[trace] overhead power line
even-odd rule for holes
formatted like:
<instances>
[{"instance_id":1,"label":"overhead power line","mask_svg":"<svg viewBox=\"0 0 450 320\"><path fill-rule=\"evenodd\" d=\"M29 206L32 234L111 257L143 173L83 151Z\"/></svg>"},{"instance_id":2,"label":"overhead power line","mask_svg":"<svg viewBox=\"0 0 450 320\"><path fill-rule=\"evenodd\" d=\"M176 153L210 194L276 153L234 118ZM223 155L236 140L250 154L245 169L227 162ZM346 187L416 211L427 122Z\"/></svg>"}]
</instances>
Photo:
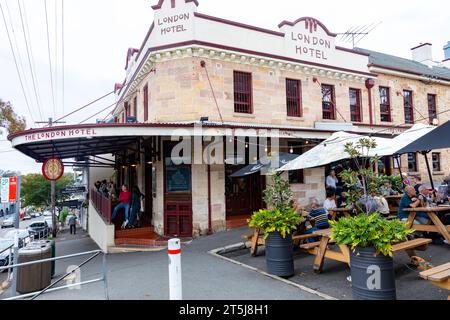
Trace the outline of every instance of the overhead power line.
<instances>
[{"instance_id":1,"label":"overhead power line","mask_svg":"<svg viewBox=\"0 0 450 320\"><path fill-rule=\"evenodd\" d=\"M7 24L2 4L0 3L0 8L5 27L11 51L14 61L17 73L20 83L21 87L30 116L33 122L34 124L35 122L30 106L29 101L27 97L25 88L23 82L16 56L13 46L11 38Z\"/></svg>"},{"instance_id":2,"label":"overhead power line","mask_svg":"<svg viewBox=\"0 0 450 320\"><path fill-rule=\"evenodd\" d=\"M61 38L62 46L62 113L64 116L65 108L65 21L64 0L61 0L61 25L62 40Z\"/></svg>"},{"instance_id":3,"label":"overhead power line","mask_svg":"<svg viewBox=\"0 0 450 320\"><path fill-rule=\"evenodd\" d=\"M56 115L56 107L55 98L54 87L52 62L50 45L49 26L48 13L47 4L47 0L44 0L45 18L46 24L47 40L48 54L50 73L51 87L53 107L53 114Z\"/></svg>"},{"instance_id":4,"label":"overhead power line","mask_svg":"<svg viewBox=\"0 0 450 320\"><path fill-rule=\"evenodd\" d=\"M22 7L20 1L21 0L17 0L20 16L22 28L25 44L27 55L32 81L35 96L37 105L38 107L39 115L42 117L40 102L40 100L37 88L36 81L34 62L32 63L32 59L31 58L33 57L31 45L28 45L29 39L31 44L31 40L27 37L24 21L24 17L22 11ZM34 57L33 60L34 61Z\"/></svg>"}]
</instances>

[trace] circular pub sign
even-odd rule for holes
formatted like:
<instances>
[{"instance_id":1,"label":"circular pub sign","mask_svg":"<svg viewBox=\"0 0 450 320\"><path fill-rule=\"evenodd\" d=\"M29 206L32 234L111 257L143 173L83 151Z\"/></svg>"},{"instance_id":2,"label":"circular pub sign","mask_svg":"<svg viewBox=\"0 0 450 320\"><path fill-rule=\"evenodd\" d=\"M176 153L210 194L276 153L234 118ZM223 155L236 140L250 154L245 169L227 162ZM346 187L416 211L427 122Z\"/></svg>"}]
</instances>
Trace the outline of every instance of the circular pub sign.
<instances>
[{"instance_id":1,"label":"circular pub sign","mask_svg":"<svg viewBox=\"0 0 450 320\"><path fill-rule=\"evenodd\" d=\"M61 160L57 158L51 158L46 160L43 164L42 169L43 174L46 179L50 181L56 181L60 179L64 173L64 166Z\"/></svg>"}]
</instances>

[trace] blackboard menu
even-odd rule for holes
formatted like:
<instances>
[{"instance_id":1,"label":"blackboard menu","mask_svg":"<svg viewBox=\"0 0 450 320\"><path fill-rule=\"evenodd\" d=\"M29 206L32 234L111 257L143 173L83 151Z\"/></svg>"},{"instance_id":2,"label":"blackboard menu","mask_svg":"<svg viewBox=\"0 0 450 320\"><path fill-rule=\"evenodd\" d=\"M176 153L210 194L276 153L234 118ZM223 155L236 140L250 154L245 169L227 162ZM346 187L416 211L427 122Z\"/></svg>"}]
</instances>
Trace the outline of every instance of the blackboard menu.
<instances>
[{"instance_id":1,"label":"blackboard menu","mask_svg":"<svg viewBox=\"0 0 450 320\"><path fill-rule=\"evenodd\" d=\"M191 170L190 166L185 166L179 165L181 166L166 166L166 186L167 192L191 192Z\"/></svg>"}]
</instances>

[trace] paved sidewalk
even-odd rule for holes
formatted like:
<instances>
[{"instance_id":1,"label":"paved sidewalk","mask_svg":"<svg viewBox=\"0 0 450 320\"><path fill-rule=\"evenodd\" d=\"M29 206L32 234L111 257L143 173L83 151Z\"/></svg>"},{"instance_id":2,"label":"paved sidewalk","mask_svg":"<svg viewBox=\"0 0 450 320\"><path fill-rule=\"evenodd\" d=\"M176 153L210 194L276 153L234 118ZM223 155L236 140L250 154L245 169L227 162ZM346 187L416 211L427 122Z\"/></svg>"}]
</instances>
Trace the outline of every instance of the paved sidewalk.
<instances>
[{"instance_id":1,"label":"paved sidewalk","mask_svg":"<svg viewBox=\"0 0 450 320\"><path fill-rule=\"evenodd\" d=\"M250 231L246 227L228 232L224 232L195 240L188 244L183 245L182 262L183 288L183 298L189 300L316 300L323 298L277 280L272 279L256 272L208 254L208 251L237 243L243 242L242 235ZM168 282L168 262L167 251L158 252L149 252L107 255L108 271L108 288L109 298L115 300L165 300L169 299ZM68 300L73 299L105 299L103 283L95 283L84 286L81 290L63 290L46 294L38 299ZM57 256L98 249L91 239L79 234L78 239L70 240L59 237L56 249ZM82 268L81 275L83 281L101 277L101 256ZM57 262L56 269L56 279L59 275L64 274L68 266L78 264L87 258L81 257L62 262Z\"/></svg>"}]
</instances>

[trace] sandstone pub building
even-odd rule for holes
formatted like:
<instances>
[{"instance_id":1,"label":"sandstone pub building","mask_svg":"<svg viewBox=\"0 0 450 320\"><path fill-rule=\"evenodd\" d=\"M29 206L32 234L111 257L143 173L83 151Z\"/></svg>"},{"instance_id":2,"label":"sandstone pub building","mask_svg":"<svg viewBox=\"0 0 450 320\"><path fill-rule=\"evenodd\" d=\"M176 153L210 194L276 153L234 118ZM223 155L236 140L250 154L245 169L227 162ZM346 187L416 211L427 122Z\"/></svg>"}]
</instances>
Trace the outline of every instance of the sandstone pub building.
<instances>
[{"instance_id":1,"label":"sandstone pub building","mask_svg":"<svg viewBox=\"0 0 450 320\"><path fill-rule=\"evenodd\" d=\"M432 62L431 44L423 44L412 49L413 60L358 48L350 49L336 45L336 34L315 18L305 17L280 23L277 30L269 30L200 13L198 0L160 0L153 8L154 20L140 48L129 48L126 57L126 78L114 87L118 102L106 123L38 129L10 136L14 147L41 162L51 156L61 157L66 162L89 163L89 182L92 189L96 180L112 179L119 185L138 186L146 196L143 205L144 228L142 232L122 230L111 222L111 204L93 190L90 197L88 227L91 237L106 251L123 244L158 244L154 239L174 236L191 238L243 225L253 212L263 207L262 192L270 179L256 169L254 174L235 177L236 172L270 154L276 141L278 153L300 155L338 131L392 137L410 128L415 123L434 125L442 124L450 119L450 113L444 112L450 104L450 45L445 46L447 60L439 64ZM325 199L325 177L329 168L323 167L284 173L300 202L306 204L311 196ZM201 140L201 153L215 142L234 145L224 151L224 162L211 164L194 161L194 155L178 154L193 161L176 165L172 150L178 146L174 136ZM402 171L418 175L427 180L425 163L419 155L412 154L401 157ZM448 150L429 154L437 178L450 172ZM381 160L380 169L389 174L396 174L393 158L387 157Z\"/></svg>"}]
</instances>

